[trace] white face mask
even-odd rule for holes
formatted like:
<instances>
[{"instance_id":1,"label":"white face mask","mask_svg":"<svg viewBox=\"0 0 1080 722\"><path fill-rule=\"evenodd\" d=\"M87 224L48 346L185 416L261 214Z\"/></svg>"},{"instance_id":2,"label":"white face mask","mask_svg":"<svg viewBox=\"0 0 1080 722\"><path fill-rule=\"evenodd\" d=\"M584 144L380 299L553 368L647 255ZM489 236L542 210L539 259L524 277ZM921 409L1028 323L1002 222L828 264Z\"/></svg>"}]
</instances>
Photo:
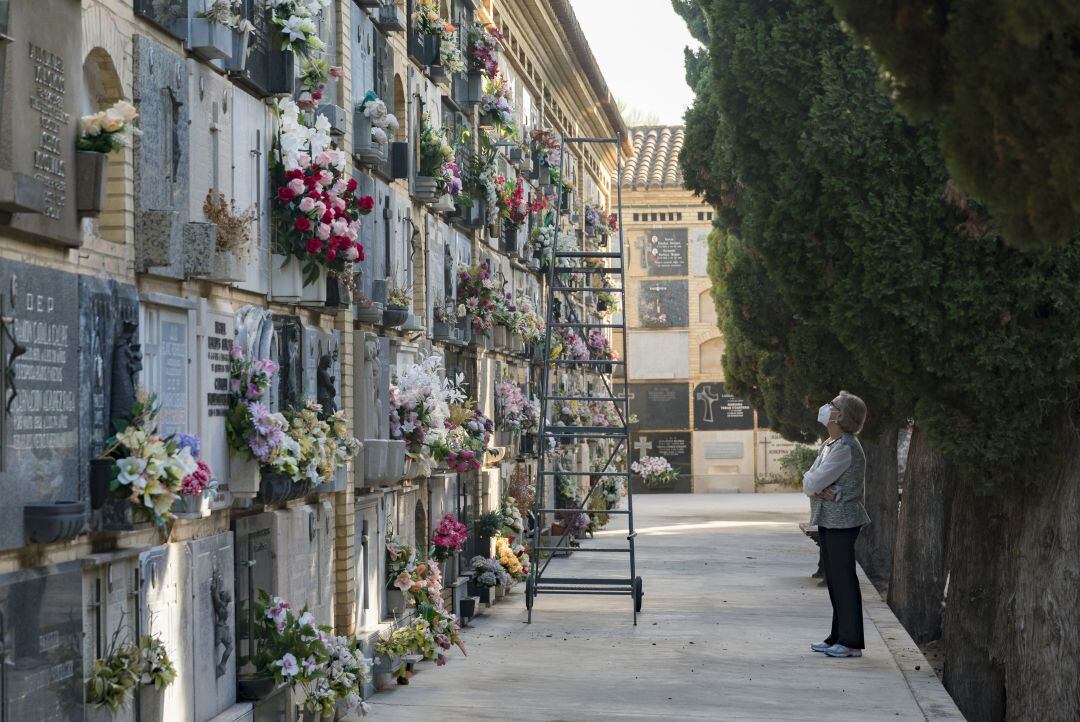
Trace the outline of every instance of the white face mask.
<instances>
[{"instance_id":1,"label":"white face mask","mask_svg":"<svg viewBox=\"0 0 1080 722\"><path fill-rule=\"evenodd\" d=\"M827 427L831 416L832 407L828 404L820 406L817 416L817 421L822 425Z\"/></svg>"}]
</instances>

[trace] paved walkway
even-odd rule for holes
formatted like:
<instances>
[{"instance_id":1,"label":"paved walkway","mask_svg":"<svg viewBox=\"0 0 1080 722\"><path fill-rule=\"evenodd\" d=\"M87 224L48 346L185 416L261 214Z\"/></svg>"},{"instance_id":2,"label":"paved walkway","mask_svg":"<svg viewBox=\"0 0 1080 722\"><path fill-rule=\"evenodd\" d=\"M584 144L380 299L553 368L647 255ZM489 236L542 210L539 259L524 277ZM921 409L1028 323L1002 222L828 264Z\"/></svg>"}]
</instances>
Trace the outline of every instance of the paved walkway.
<instances>
[{"instance_id":1,"label":"paved walkway","mask_svg":"<svg viewBox=\"0 0 1080 722\"><path fill-rule=\"evenodd\" d=\"M525 624L523 587L481 615L463 634L469 657L453 652L448 666L438 669L427 663L409 684L374 696L371 720L587 720L696 719L721 720L929 720L962 719L918 650L868 583L864 582L867 651L862 659L832 659L809 652L808 645L828 633L830 608L826 590L808 576L816 566L816 547L796 527L808 515L806 498L795 494L637 496L638 564L645 588L644 610L635 629L629 597L540 595L531 626ZM557 575L624 573L625 555L580 553L552 562ZM611 528L583 545L615 545L624 540L625 519L617 516Z\"/></svg>"}]
</instances>

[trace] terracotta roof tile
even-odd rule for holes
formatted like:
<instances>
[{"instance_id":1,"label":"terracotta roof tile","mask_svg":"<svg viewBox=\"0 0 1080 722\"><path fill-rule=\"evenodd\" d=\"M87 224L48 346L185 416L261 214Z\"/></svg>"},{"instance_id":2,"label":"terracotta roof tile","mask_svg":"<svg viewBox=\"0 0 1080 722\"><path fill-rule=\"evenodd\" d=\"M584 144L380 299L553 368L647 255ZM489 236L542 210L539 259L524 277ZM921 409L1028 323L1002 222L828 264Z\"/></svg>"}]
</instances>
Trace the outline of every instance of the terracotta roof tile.
<instances>
[{"instance_id":1,"label":"terracotta roof tile","mask_svg":"<svg viewBox=\"0 0 1080 722\"><path fill-rule=\"evenodd\" d=\"M633 190L646 190L654 188L682 188L683 178L679 165L678 157L683 145L685 133L683 126L640 126L630 129L630 139L633 147L634 155L627 160L624 167L623 182Z\"/></svg>"}]
</instances>

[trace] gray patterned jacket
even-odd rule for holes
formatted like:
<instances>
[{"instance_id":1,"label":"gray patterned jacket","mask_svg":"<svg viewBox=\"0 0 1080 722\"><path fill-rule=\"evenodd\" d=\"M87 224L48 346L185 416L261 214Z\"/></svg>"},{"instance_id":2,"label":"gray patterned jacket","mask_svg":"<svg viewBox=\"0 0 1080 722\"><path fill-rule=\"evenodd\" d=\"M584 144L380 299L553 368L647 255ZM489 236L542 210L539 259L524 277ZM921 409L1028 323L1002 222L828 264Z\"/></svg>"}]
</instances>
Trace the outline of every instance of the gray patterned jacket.
<instances>
[{"instance_id":1,"label":"gray patterned jacket","mask_svg":"<svg viewBox=\"0 0 1080 722\"><path fill-rule=\"evenodd\" d=\"M828 501L818 496L811 496L811 510L810 523L827 528L848 528L865 526L871 521L862 503L865 486L865 454L857 438L849 433L834 441L834 445L844 445L850 453L851 461L849 466L834 483L835 489L839 492L838 501ZM824 444L814 465L819 465L828 447Z\"/></svg>"}]
</instances>

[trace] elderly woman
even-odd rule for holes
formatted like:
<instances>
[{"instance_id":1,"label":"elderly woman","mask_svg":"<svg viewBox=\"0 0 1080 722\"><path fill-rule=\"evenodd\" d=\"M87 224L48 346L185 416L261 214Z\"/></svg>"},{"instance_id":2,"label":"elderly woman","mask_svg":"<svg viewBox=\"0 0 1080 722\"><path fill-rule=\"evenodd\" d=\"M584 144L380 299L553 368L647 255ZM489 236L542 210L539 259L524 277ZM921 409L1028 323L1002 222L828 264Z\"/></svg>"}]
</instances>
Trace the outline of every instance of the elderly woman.
<instances>
[{"instance_id":1,"label":"elderly woman","mask_svg":"<svg viewBox=\"0 0 1080 722\"><path fill-rule=\"evenodd\" d=\"M858 397L842 390L837 397L819 409L817 420L827 428L829 434L812 466L803 477L803 489L811 499L811 523L818 526L824 571L833 610L831 634L822 642L811 644L811 650L833 657L860 657L864 643L861 595L855 564L854 546L862 526L871 522L862 503L865 480L865 453L855 435L862 429L867 413L865 403Z\"/></svg>"}]
</instances>

